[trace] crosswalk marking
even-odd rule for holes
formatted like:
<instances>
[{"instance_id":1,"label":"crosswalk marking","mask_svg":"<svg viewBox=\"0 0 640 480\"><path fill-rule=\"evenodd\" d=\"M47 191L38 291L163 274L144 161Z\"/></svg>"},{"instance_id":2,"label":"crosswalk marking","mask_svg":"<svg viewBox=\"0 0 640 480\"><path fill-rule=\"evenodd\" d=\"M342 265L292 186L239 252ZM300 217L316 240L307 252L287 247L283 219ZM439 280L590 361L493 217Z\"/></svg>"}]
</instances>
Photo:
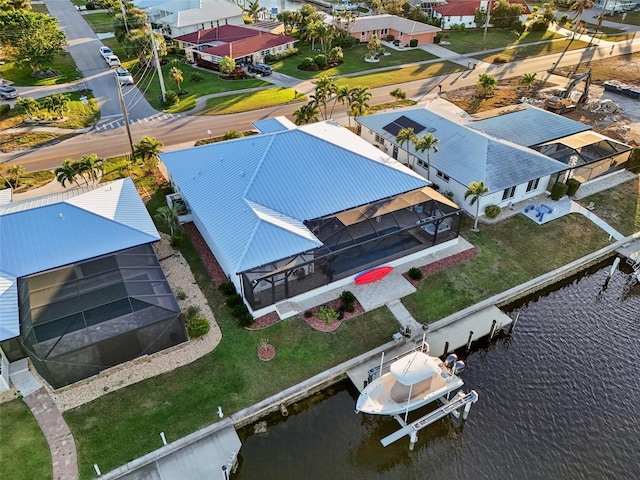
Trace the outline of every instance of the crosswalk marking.
<instances>
[{"instance_id":1,"label":"crosswalk marking","mask_svg":"<svg viewBox=\"0 0 640 480\"><path fill-rule=\"evenodd\" d=\"M130 124L155 122L156 121L162 121L171 119L184 117L186 115L178 114L163 113L159 113L151 116L136 120L130 122ZM113 129L120 128L126 126L124 121L121 116L118 120L114 120L106 122L102 122L97 125L94 129L94 131L105 131Z\"/></svg>"}]
</instances>

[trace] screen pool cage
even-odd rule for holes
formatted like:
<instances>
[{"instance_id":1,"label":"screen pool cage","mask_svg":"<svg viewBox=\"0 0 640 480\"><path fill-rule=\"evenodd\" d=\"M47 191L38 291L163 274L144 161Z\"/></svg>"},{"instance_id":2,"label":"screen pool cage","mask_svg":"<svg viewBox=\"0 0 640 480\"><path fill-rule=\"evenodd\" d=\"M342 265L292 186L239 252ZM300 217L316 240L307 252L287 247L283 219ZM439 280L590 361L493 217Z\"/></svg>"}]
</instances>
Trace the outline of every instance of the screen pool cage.
<instances>
[{"instance_id":1,"label":"screen pool cage","mask_svg":"<svg viewBox=\"0 0 640 480\"><path fill-rule=\"evenodd\" d=\"M22 344L39 373L56 389L96 374L105 369L146 354L150 354L185 341L187 337L179 307L150 244L140 246L21 278L18 282Z\"/></svg>"}]
</instances>

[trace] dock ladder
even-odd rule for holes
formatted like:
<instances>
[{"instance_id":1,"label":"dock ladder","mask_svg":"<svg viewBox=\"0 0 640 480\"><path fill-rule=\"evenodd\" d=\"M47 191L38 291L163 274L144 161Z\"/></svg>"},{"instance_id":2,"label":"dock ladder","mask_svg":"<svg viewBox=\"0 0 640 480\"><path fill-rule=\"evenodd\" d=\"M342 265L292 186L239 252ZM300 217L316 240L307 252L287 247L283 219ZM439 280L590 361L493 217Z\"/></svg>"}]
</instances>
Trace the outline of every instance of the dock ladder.
<instances>
[{"instance_id":1,"label":"dock ladder","mask_svg":"<svg viewBox=\"0 0 640 480\"><path fill-rule=\"evenodd\" d=\"M417 441L417 432L447 415L457 413L457 410L464 407L462 418L466 419L472 404L478 400L478 395L475 390L471 390L467 395L460 391L450 402L422 417L416 421L410 424L406 424L400 416L395 416L396 420L402 425L401 429L381 440L382 445L385 447L406 435L410 435L410 449L413 450L413 447Z\"/></svg>"}]
</instances>

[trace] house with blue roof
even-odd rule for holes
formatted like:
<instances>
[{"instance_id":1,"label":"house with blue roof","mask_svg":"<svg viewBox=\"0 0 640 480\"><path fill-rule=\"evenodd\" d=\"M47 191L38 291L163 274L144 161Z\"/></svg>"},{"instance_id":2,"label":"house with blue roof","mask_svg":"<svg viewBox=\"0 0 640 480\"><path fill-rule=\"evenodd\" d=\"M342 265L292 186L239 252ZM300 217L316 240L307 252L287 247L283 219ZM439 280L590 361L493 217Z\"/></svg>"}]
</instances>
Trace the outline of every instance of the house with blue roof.
<instances>
[{"instance_id":1,"label":"house with blue roof","mask_svg":"<svg viewBox=\"0 0 640 480\"><path fill-rule=\"evenodd\" d=\"M15 202L0 203L0 354L7 365L29 358L41 376L55 389L91 376L125 361L184 342L187 338L179 307L150 244L159 240L159 235L130 178L88 188L72 189L58 194ZM11 368L2 368L1 386L8 386Z\"/></svg>"},{"instance_id":2,"label":"house with blue roof","mask_svg":"<svg viewBox=\"0 0 640 480\"><path fill-rule=\"evenodd\" d=\"M167 153L160 155L177 193L188 208L192 219L221 266L256 316L275 310L279 302L342 283L346 285L358 273L369 268L400 261L408 255L429 248L440 248L448 242L457 242L459 227L459 207L431 188L429 182L337 123L330 121L299 127L283 117L255 122L260 134Z\"/></svg>"},{"instance_id":3,"label":"house with blue roof","mask_svg":"<svg viewBox=\"0 0 640 480\"><path fill-rule=\"evenodd\" d=\"M360 125L362 138L404 163L408 157L412 168L435 184L441 192L451 192L455 201L471 214L475 215L476 207L464 200L464 194L471 182L483 181L490 191L480 199L480 211L492 204L504 207L548 191L555 182L575 178L582 182L623 167L630 152L630 147L590 131L589 126L532 106L524 105L484 113L465 123L435 109L432 103L355 118ZM402 128L411 128L418 137L431 134L438 139L437 152L416 152L413 143L400 145L396 138Z\"/></svg>"}]
</instances>

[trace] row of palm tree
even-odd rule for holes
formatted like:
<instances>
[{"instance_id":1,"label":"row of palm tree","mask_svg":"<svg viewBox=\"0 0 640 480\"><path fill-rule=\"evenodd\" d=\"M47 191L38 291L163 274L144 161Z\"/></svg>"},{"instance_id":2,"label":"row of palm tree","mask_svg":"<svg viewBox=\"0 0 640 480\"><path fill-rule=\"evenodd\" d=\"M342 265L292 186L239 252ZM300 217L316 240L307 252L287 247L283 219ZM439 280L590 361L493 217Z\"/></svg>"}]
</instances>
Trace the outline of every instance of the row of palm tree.
<instances>
[{"instance_id":1,"label":"row of palm tree","mask_svg":"<svg viewBox=\"0 0 640 480\"><path fill-rule=\"evenodd\" d=\"M68 182L70 184L74 183L81 188L80 179L83 181L85 186L88 186L90 182L97 182L103 172L103 159L99 158L96 154L84 155L80 161L73 161L69 159L65 160L63 164L54 171L57 181L61 183L64 188Z\"/></svg>"},{"instance_id":2,"label":"row of palm tree","mask_svg":"<svg viewBox=\"0 0 640 480\"><path fill-rule=\"evenodd\" d=\"M427 152L427 180L429 180L430 160L430 154L432 150L436 154L438 151L437 145L440 140L431 133L419 136L414 133L413 127L401 128L396 136L396 140L401 148L406 144L407 146L407 164L410 165L410 148L412 144L416 153ZM412 168L416 166L413 164Z\"/></svg>"},{"instance_id":3,"label":"row of palm tree","mask_svg":"<svg viewBox=\"0 0 640 480\"><path fill-rule=\"evenodd\" d=\"M335 82L334 78L325 75L319 78L316 84L315 92L310 97L310 101L296 110L293 114L297 125L302 125L313 123L331 118L335 108L338 103L348 106L347 110L349 126L351 125L350 120L351 116L362 116L367 114L370 107L369 102L372 97L372 93L368 87L357 86L350 88L346 85L338 86ZM331 110L327 111L330 104Z\"/></svg>"}]
</instances>

